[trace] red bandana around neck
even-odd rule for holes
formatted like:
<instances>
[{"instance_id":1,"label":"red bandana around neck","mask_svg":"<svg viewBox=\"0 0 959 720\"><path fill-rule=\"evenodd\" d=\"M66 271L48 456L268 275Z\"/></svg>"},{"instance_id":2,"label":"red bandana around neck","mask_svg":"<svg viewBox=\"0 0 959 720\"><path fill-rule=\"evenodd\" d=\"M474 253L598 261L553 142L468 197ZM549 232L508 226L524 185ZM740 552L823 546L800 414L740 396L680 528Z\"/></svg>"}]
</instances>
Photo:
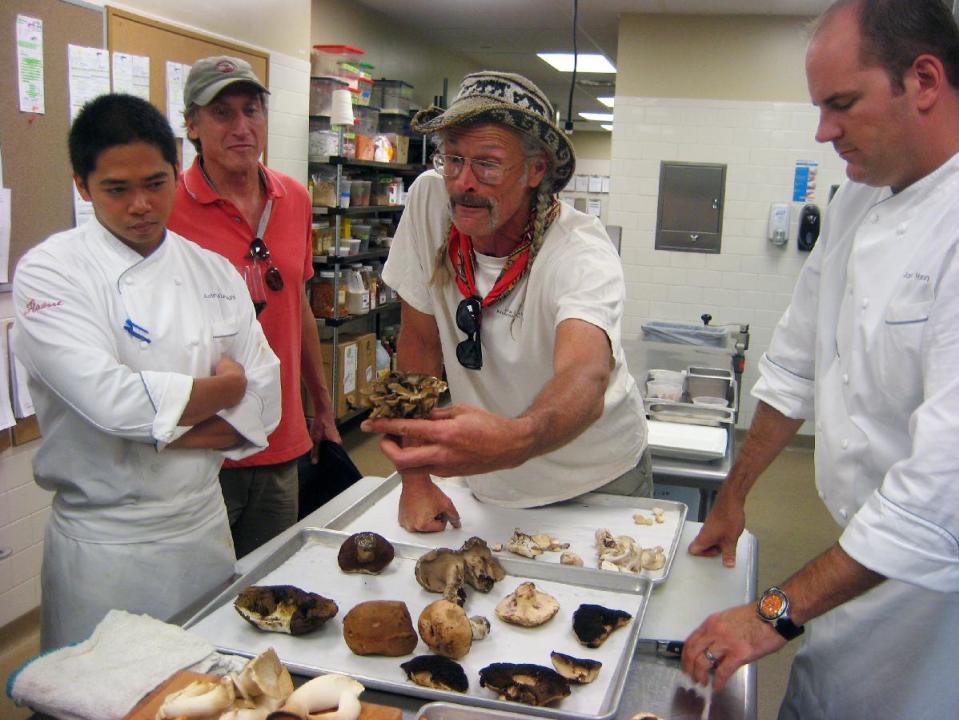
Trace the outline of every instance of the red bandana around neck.
<instances>
[{"instance_id":1,"label":"red bandana around neck","mask_svg":"<svg viewBox=\"0 0 959 720\"><path fill-rule=\"evenodd\" d=\"M533 211L521 237L521 241L514 251L507 256L504 266L490 291L481 301L482 307L487 307L508 296L528 271L531 260L531 248L536 215ZM457 229L455 225L451 223L448 241L448 254L454 269L456 283L464 297L480 297L475 284L474 265L474 254L471 238ZM547 211L544 232L559 215L560 204L554 199Z\"/></svg>"}]
</instances>

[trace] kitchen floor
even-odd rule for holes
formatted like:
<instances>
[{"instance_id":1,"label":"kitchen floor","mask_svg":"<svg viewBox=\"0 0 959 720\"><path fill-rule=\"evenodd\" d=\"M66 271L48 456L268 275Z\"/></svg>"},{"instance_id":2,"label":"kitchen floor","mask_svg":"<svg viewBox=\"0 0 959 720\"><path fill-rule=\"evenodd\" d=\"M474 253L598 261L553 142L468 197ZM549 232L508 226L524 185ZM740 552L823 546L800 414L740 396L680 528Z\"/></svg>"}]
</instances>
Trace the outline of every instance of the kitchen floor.
<instances>
[{"instance_id":1,"label":"kitchen floor","mask_svg":"<svg viewBox=\"0 0 959 720\"><path fill-rule=\"evenodd\" d=\"M780 455L754 489L747 503L747 527L757 536L759 543L759 589L781 582L798 569L808 560L834 542L840 533L817 496L813 482L813 453L808 448L788 449ZM4 685L11 672L39 650L39 613L35 611L0 629L0 680ZM758 719L765 720L775 718L787 681L792 655L799 646L793 642L780 652L758 662ZM363 475L388 476L393 468L379 450L376 438L367 435L353 425L343 431L344 444ZM28 709L15 707L4 692L0 698L0 717L4 720L20 720L30 717Z\"/></svg>"}]
</instances>

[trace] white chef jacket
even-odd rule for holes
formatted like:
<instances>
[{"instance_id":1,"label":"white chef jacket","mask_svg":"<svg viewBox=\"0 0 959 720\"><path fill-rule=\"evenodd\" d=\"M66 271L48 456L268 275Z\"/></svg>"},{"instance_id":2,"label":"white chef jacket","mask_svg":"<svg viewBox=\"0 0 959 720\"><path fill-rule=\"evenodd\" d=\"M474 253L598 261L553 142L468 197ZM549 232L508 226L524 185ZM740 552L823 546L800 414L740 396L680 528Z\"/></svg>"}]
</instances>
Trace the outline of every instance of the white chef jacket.
<instances>
[{"instance_id":1,"label":"white chef jacket","mask_svg":"<svg viewBox=\"0 0 959 720\"><path fill-rule=\"evenodd\" d=\"M224 456L238 459L262 449L280 417L279 364L259 327L244 281L228 261L169 231L158 249L145 259L120 241L93 219L82 227L56 234L24 255L14 276L14 352L26 368L43 440L33 462L37 484L55 492L45 543L42 598L44 645L49 647L82 639L112 606L165 618L232 575L235 560L217 475ZM246 440L230 451L165 449L189 428L176 426L191 394L192 378L210 376L217 361L225 354L245 367L247 393L239 404L220 413Z\"/></svg>"},{"instance_id":2,"label":"white chef jacket","mask_svg":"<svg viewBox=\"0 0 959 720\"><path fill-rule=\"evenodd\" d=\"M625 291L621 261L598 219L579 212L562 202L560 213L545 234L543 245L528 273L507 297L484 309L481 336L484 364L480 371L463 368L455 359L455 346L466 336L456 327L455 312L463 296L452 278L442 285L430 283L437 248L448 244L449 200L443 178L431 170L415 179L383 273L384 280L413 308L436 319L452 401L471 404L510 418L524 413L554 374L553 359L556 329L563 320L574 318L588 322L603 330L609 339L613 362L601 417L566 445L512 468L466 477L472 492L482 501L506 507L534 507L569 499L607 484L636 467L646 444L645 414L638 388L627 368L622 343L622 325ZM506 259L476 255L476 287L482 295L492 287Z\"/></svg>"},{"instance_id":3,"label":"white chef jacket","mask_svg":"<svg viewBox=\"0 0 959 720\"><path fill-rule=\"evenodd\" d=\"M813 718L959 718L959 691L955 647L959 634L959 256L959 159L958 155L925 178L894 195L890 191L847 182L827 209L822 235L800 275L791 301L760 364L760 378L752 394L790 417L816 420L816 483L821 497L843 531L839 544L859 563L889 578L888 582L812 621L794 665L782 717Z\"/></svg>"}]
</instances>

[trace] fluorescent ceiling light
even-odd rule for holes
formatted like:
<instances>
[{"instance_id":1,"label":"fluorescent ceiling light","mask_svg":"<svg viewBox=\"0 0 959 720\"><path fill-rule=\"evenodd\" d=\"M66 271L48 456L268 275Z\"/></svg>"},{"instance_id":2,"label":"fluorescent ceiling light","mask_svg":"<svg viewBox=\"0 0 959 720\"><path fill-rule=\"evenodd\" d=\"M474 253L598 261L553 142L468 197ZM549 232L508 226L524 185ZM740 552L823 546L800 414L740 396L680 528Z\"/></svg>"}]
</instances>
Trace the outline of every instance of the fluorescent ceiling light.
<instances>
[{"instance_id":1,"label":"fluorescent ceiling light","mask_svg":"<svg viewBox=\"0 0 959 720\"><path fill-rule=\"evenodd\" d=\"M613 130L613 125L611 124L602 124L601 126L604 130L611 131Z\"/></svg>"},{"instance_id":2,"label":"fluorescent ceiling light","mask_svg":"<svg viewBox=\"0 0 959 720\"><path fill-rule=\"evenodd\" d=\"M583 119L591 121L604 122L612 123L614 118L613 113L603 113L581 112L578 115Z\"/></svg>"},{"instance_id":3,"label":"fluorescent ceiling light","mask_svg":"<svg viewBox=\"0 0 959 720\"><path fill-rule=\"evenodd\" d=\"M598 97L597 100L604 105L609 108L613 108L614 106L615 97Z\"/></svg>"},{"instance_id":4,"label":"fluorescent ceiling light","mask_svg":"<svg viewBox=\"0 0 959 720\"><path fill-rule=\"evenodd\" d=\"M577 60L577 72L588 73L617 73L616 69L602 54L587 54L579 53ZM536 53L540 58L561 72L573 72L573 53Z\"/></svg>"}]
</instances>

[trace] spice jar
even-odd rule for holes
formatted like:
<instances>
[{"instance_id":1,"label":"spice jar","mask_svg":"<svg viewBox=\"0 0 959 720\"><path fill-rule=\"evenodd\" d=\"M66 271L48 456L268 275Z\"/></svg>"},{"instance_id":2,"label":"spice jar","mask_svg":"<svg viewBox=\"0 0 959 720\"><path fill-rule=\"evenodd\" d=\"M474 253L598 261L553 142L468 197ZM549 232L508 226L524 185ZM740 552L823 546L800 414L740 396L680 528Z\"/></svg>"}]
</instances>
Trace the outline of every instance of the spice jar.
<instances>
[{"instance_id":1,"label":"spice jar","mask_svg":"<svg viewBox=\"0 0 959 720\"><path fill-rule=\"evenodd\" d=\"M332 270L324 270L319 272L319 277L313 284L311 296L311 307L315 317L332 318L346 315L346 285L342 281L337 282L336 273Z\"/></svg>"}]
</instances>

